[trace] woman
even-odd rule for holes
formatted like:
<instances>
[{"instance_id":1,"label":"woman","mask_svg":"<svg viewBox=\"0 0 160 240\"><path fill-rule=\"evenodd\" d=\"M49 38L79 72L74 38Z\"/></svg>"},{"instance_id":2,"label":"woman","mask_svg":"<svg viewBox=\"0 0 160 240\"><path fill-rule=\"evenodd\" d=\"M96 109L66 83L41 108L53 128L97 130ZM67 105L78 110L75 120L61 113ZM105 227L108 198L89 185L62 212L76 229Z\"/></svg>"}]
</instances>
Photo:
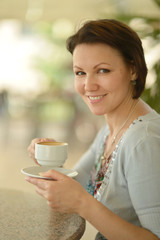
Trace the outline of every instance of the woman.
<instances>
[{"instance_id":1,"label":"woman","mask_svg":"<svg viewBox=\"0 0 160 240\"><path fill-rule=\"evenodd\" d=\"M58 211L78 213L92 224L99 232L95 239L124 240L152 240L160 237L160 134L160 115L148 106L140 97L144 89L147 71L144 55L140 39L134 31L124 24L115 20L101 19L103 20L91 21L84 24L75 35L71 36L67 41L67 48L73 55L73 68L75 75L75 88L92 112L97 115L104 115L107 124L101 129L92 145L80 161L75 167L79 174L76 181L53 170L46 172L41 175L51 177L58 181L50 181L27 178L27 181L37 186L36 192L46 198L50 207ZM48 140L47 139L36 139L32 141L28 149L32 158L34 158L34 146L35 142Z\"/></svg>"}]
</instances>

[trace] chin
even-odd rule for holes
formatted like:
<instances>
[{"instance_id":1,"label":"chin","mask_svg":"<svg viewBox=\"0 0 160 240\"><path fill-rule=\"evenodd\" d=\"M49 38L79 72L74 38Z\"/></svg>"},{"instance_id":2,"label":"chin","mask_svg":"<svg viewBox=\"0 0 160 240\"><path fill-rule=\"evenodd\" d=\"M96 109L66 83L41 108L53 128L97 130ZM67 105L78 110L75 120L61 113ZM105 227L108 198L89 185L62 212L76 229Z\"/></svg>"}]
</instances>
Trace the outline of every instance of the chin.
<instances>
[{"instance_id":1,"label":"chin","mask_svg":"<svg viewBox=\"0 0 160 240\"><path fill-rule=\"evenodd\" d=\"M99 116L103 116L107 113L106 112L102 111L89 108L91 112L95 115Z\"/></svg>"}]
</instances>

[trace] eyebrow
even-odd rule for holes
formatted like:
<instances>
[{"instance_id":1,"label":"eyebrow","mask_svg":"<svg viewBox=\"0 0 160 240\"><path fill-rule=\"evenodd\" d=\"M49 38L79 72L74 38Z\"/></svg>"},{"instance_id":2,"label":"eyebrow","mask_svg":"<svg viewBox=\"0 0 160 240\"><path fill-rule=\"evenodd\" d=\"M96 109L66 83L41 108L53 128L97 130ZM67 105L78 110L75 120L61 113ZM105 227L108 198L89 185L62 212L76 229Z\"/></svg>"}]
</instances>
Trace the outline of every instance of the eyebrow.
<instances>
[{"instance_id":1,"label":"eyebrow","mask_svg":"<svg viewBox=\"0 0 160 240\"><path fill-rule=\"evenodd\" d=\"M98 64L93 67L94 69L98 67L99 65L103 65L103 64L107 65L111 65L111 64L104 62L102 62Z\"/></svg>"},{"instance_id":2,"label":"eyebrow","mask_svg":"<svg viewBox=\"0 0 160 240\"><path fill-rule=\"evenodd\" d=\"M94 69L98 67L98 66L103 64L107 65L111 65L111 64L104 62L102 62L97 64L92 68ZM72 67L75 68L82 69L82 68L76 65Z\"/></svg>"},{"instance_id":3,"label":"eyebrow","mask_svg":"<svg viewBox=\"0 0 160 240\"><path fill-rule=\"evenodd\" d=\"M74 68L83 69L80 67L75 65L75 66L72 67Z\"/></svg>"}]
</instances>

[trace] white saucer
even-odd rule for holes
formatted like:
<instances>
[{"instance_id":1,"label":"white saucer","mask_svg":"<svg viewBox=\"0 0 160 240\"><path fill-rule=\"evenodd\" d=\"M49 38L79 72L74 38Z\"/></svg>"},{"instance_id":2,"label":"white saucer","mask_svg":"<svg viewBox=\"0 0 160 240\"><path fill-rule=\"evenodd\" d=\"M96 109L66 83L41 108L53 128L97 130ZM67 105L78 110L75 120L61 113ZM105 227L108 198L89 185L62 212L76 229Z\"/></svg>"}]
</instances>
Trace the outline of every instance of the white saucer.
<instances>
[{"instance_id":1,"label":"white saucer","mask_svg":"<svg viewBox=\"0 0 160 240\"><path fill-rule=\"evenodd\" d=\"M21 170L21 173L25 174L25 175L37 178L46 179L53 179L51 178L47 178L39 175L39 173L49 171L47 170L53 169L72 178L73 178L78 175L78 172L77 172L73 170L62 168L53 167L52 169L52 167L44 166L30 166L32 167L28 167Z\"/></svg>"}]
</instances>

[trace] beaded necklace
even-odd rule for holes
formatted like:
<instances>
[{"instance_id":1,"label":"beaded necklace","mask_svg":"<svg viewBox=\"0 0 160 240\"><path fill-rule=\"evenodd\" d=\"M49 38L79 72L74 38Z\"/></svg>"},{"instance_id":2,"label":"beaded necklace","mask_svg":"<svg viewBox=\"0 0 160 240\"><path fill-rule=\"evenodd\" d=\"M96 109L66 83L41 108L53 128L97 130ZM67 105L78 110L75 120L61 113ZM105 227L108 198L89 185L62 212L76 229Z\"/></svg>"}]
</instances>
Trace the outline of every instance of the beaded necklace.
<instances>
[{"instance_id":1,"label":"beaded necklace","mask_svg":"<svg viewBox=\"0 0 160 240\"><path fill-rule=\"evenodd\" d=\"M115 144L117 137L120 132L127 123L130 118L134 112L139 102L139 99L133 108L130 112L128 116L119 129L116 134L115 134L111 143L111 145L108 152L110 151L113 146L113 144ZM104 150L104 154L101 156L101 160L103 161L106 161L108 159L107 154Z\"/></svg>"}]
</instances>

